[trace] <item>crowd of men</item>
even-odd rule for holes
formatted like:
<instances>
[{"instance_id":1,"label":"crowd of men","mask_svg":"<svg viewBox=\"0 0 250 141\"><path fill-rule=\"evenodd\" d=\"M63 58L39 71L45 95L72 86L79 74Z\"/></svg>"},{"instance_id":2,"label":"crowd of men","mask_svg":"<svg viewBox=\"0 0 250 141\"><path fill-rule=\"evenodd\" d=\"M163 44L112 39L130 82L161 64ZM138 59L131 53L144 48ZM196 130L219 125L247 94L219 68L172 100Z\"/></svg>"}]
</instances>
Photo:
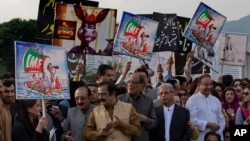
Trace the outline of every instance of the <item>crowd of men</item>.
<instances>
[{"instance_id":1,"label":"crowd of men","mask_svg":"<svg viewBox=\"0 0 250 141\"><path fill-rule=\"evenodd\" d=\"M162 65L159 65L157 73L159 81L156 87L152 86L147 69L143 68L138 68L132 73L128 75L132 62L128 62L122 74L118 74L113 67L105 64L101 64L98 69L96 75L96 80L92 82L74 81L75 79L70 80L70 100L45 100L46 110L46 117L41 117L41 100L15 100L15 76L9 73L3 74L0 78L0 140L3 141L111 141L188 141L192 140L201 141L230 141L230 135L229 129L231 126L250 123L250 82L248 78L240 79L235 79L230 75L220 76L217 81L212 80L209 74L204 74L196 78L191 77L190 58L186 63L184 76L172 76L171 72L172 56L167 61L166 75L164 77Z\"/></svg>"}]
</instances>

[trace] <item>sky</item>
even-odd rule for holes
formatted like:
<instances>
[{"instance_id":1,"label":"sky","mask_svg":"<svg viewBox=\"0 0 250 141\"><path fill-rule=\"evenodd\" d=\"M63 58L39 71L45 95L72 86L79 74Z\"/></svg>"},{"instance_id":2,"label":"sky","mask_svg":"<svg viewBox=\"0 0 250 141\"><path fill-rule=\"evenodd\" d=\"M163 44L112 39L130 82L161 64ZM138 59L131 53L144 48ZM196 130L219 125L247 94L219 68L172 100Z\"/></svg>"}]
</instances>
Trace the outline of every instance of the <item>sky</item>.
<instances>
[{"instance_id":1,"label":"sky","mask_svg":"<svg viewBox=\"0 0 250 141\"><path fill-rule=\"evenodd\" d=\"M119 22L123 11L125 11L136 14L150 14L154 12L169 13L175 13L179 16L182 16L191 18L198 6L201 1L199 0L93 0L95 1L99 1L99 7L118 9L118 14L117 19ZM0 17L0 23L7 22L14 18L29 19L37 19L39 3L40 0L1 0L0 9L1 16ZM249 6L250 4L250 0L201 0L206 4L218 12L227 17L227 21L237 20L241 18L250 14Z\"/></svg>"}]
</instances>

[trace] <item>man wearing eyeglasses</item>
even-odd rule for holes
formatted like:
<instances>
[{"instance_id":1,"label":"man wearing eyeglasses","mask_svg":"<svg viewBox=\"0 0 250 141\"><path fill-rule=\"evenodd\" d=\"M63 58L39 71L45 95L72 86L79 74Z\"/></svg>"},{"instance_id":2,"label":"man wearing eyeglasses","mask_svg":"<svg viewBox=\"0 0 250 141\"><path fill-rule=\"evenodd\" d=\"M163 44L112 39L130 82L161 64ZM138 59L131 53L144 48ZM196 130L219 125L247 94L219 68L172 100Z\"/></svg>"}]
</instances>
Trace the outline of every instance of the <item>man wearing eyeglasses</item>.
<instances>
[{"instance_id":1,"label":"man wearing eyeglasses","mask_svg":"<svg viewBox=\"0 0 250 141\"><path fill-rule=\"evenodd\" d=\"M153 100L147 96L143 94L143 91L146 86L145 80L143 76L137 73L135 73L130 75L128 80L127 83L127 92L129 93L120 95L118 97L121 101L129 103L133 105L133 106L136 110L138 114L136 115L139 117L141 126L142 128L142 133L140 137L136 138L132 138L132 141L149 141L149 131L155 128L157 124L157 120L153 103Z\"/></svg>"},{"instance_id":2,"label":"man wearing eyeglasses","mask_svg":"<svg viewBox=\"0 0 250 141\"><path fill-rule=\"evenodd\" d=\"M185 105L188 99L189 95L188 95L186 90L182 89L178 91L178 95L180 98L181 102L181 106L184 107L185 107Z\"/></svg>"},{"instance_id":3,"label":"man wearing eyeglasses","mask_svg":"<svg viewBox=\"0 0 250 141\"><path fill-rule=\"evenodd\" d=\"M13 102L14 101L15 89L14 83L13 81L5 80L4 82L3 80L3 84L2 91L0 101L0 140L3 141L11 141L11 136L12 118L10 112L10 106Z\"/></svg>"}]
</instances>

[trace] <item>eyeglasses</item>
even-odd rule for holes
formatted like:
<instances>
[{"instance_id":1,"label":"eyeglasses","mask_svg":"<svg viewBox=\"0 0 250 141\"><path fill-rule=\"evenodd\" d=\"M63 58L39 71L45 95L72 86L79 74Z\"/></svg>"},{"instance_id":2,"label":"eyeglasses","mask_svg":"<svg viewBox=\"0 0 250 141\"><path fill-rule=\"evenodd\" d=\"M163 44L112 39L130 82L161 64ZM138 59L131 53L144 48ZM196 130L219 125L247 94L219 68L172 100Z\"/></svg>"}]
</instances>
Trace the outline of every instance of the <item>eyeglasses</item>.
<instances>
[{"instance_id":1,"label":"eyeglasses","mask_svg":"<svg viewBox=\"0 0 250 141\"><path fill-rule=\"evenodd\" d=\"M128 80L130 81L127 81L127 84L139 84L141 82L132 81Z\"/></svg>"},{"instance_id":2,"label":"eyeglasses","mask_svg":"<svg viewBox=\"0 0 250 141\"><path fill-rule=\"evenodd\" d=\"M243 91L239 89L235 89L235 91L239 93Z\"/></svg>"},{"instance_id":3,"label":"eyeglasses","mask_svg":"<svg viewBox=\"0 0 250 141\"><path fill-rule=\"evenodd\" d=\"M240 84L235 84L232 86L236 87L240 86Z\"/></svg>"},{"instance_id":4,"label":"eyeglasses","mask_svg":"<svg viewBox=\"0 0 250 141\"><path fill-rule=\"evenodd\" d=\"M188 94L186 93L178 93L179 96L188 96Z\"/></svg>"},{"instance_id":5,"label":"eyeglasses","mask_svg":"<svg viewBox=\"0 0 250 141\"><path fill-rule=\"evenodd\" d=\"M248 92L243 92L244 95L248 95L250 93Z\"/></svg>"}]
</instances>

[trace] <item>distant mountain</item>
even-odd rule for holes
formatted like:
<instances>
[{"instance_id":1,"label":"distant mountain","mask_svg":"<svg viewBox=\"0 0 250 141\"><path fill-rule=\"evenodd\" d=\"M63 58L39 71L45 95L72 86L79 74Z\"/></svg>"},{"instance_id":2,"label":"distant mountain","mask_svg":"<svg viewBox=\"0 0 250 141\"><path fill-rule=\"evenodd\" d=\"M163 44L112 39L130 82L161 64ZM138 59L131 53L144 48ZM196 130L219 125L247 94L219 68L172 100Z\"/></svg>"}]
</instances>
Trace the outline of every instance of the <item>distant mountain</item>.
<instances>
[{"instance_id":1,"label":"distant mountain","mask_svg":"<svg viewBox=\"0 0 250 141\"><path fill-rule=\"evenodd\" d=\"M222 31L227 32L243 33L249 34L248 35L248 43L247 52L250 53L250 13L249 15L241 18L241 19L234 21L229 21L225 23L222 29Z\"/></svg>"},{"instance_id":2,"label":"distant mountain","mask_svg":"<svg viewBox=\"0 0 250 141\"><path fill-rule=\"evenodd\" d=\"M224 24L222 31L227 32L245 33L248 33L246 34L250 35L250 15L249 15L247 16L246 16L238 20L234 21L229 21ZM250 39L248 36L248 40L250 41Z\"/></svg>"}]
</instances>

